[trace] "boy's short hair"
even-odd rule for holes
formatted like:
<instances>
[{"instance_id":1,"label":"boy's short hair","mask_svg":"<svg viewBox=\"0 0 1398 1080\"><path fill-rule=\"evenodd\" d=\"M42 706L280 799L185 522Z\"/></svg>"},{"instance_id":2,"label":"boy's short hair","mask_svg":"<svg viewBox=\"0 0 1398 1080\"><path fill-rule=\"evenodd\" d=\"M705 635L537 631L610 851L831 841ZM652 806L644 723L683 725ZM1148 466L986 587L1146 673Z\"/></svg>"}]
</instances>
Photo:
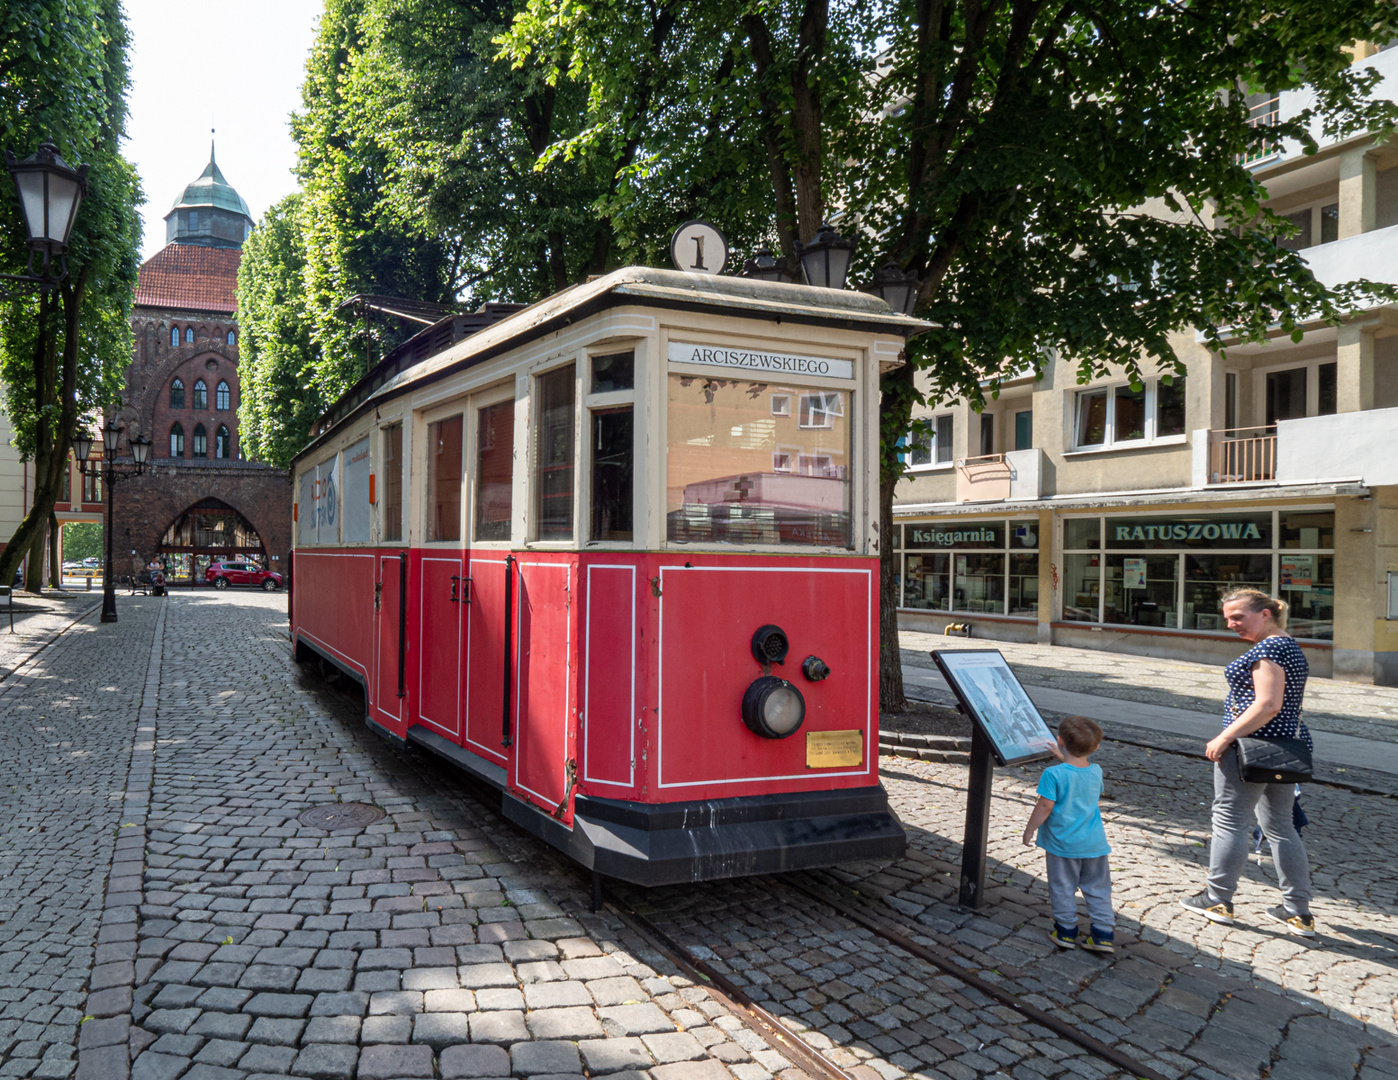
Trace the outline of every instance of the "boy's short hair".
<instances>
[{"instance_id":1,"label":"boy's short hair","mask_svg":"<svg viewBox=\"0 0 1398 1080\"><path fill-rule=\"evenodd\" d=\"M1099 725L1092 719L1079 715L1065 717L1059 724L1058 734L1067 750L1077 756L1083 756L1093 753L1099 746L1104 736Z\"/></svg>"}]
</instances>

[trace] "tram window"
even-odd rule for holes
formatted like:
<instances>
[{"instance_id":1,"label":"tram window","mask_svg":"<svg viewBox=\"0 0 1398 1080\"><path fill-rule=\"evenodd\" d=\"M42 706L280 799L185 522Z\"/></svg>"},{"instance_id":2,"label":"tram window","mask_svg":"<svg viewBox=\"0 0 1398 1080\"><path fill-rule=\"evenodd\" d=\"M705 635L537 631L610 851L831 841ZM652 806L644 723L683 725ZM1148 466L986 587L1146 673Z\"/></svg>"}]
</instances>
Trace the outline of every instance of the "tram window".
<instances>
[{"instance_id":1,"label":"tram window","mask_svg":"<svg viewBox=\"0 0 1398 1080\"><path fill-rule=\"evenodd\" d=\"M383 536L384 541L402 541L402 424L397 424L383 430L384 513Z\"/></svg>"},{"instance_id":2,"label":"tram window","mask_svg":"<svg viewBox=\"0 0 1398 1080\"><path fill-rule=\"evenodd\" d=\"M514 400L507 400L478 410L478 447L476 479L475 538L479 541L510 541L511 535L514 411Z\"/></svg>"},{"instance_id":3,"label":"tram window","mask_svg":"<svg viewBox=\"0 0 1398 1080\"><path fill-rule=\"evenodd\" d=\"M567 540L573 537L574 438L575 367L570 365L538 377L536 388L537 398L535 504L537 523L537 540Z\"/></svg>"},{"instance_id":4,"label":"tram window","mask_svg":"<svg viewBox=\"0 0 1398 1080\"><path fill-rule=\"evenodd\" d=\"M463 456L463 417L459 414L430 425L428 429L428 489L432 500L426 539L430 541L460 541L461 491Z\"/></svg>"},{"instance_id":5,"label":"tram window","mask_svg":"<svg viewBox=\"0 0 1398 1080\"><path fill-rule=\"evenodd\" d=\"M632 406L594 410L592 414L592 472L591 499L592 512L591 539L602 541L629 541L633 539L634 418Z\"/></svg>"},{"instance_id":6,"label":"tram window","mask_svg":"<svg viewBox=\"0 0 1398 1080\"><path fill-rule=\"evenodd\" d=\"M746 380L673 375L668 382L667 537L676 542L758 545L813 545L847 547L851 545L850 396L847 391L810 392ZM773 415L772 393L794 397L798 407L785 415Z\"/></svg>"},{"instance_id":7,"label":"tram window","mask_svg":"<svg viewBox=\"0 0 1398 1080\"><path fill-rule=\"evenodd\" d=\"M634 389L634 352L629 352L601 355L592 357L592 375L590 393L597 394Z\"/></svg>"}]
</instances>

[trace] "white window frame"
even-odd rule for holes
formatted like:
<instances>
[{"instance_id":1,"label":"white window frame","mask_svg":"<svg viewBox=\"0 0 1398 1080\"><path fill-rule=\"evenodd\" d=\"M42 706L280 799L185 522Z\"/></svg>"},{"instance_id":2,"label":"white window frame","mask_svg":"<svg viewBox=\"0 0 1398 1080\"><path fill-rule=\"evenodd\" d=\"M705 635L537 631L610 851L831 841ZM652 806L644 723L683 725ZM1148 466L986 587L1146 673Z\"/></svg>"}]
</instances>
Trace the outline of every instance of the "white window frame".
<instances>
[{"instance_id":1,"label":"white window frame","mask_svg":"<svg viewBox=\"0 0 1398 1080\"><path fill-rule=\"evenodd\" d=\"M928 446L930 462L922 464L912 464L912 455L915 444L915 432L909 431L906 437L905 472L916 473L936 471L949 471L955 467L955 456L954 447L947 447L948 457L944 460L939 460L938 452L937 433L938 422L944 418L950 418L952 425L952 442L955 438L955 414L951 412L942 412L914 419L927 422L930 439Z\"/></svg>"},{"instance_id":2,"label":"white window frame","mask_svg":"<svg viewBox=\"0 0 1398 1080\"><path fill-rule=\"evenodd\" d=\"M1162 384L1162 378L1157 376L1146 379L1144 388L1145 434L1140 438L1118 439L1115 434L1116 424L1115 407L1118 389L1130 386L1129 382L1123 381L1086 387L1078 390L1071 396L1073 448L1071 452L1097 452L1121 448L1135 448L1153 445L1167 445L1187 441L1187 430L1178 434L1158 435L1159 411L1159 388ZM1107 406L1104 439L1099 443L1086 443L1082 441L1082 403L1090 395L1105 394Z\"/></svg>"},{"instance_id":3,"label":"white window frame","mask_svg":"<svg viewBox=\"0 0 1398 1080\"><path fill-rule=\"evenodd\" d=\"M835 418L843 415L839 391L814 391L800 393L798 401L798 429L809 430L833 430ZM802 417L808 414L810 422L803 422ZM819 399L818 406L814 399Z\"/></svg>"}]
</instances>

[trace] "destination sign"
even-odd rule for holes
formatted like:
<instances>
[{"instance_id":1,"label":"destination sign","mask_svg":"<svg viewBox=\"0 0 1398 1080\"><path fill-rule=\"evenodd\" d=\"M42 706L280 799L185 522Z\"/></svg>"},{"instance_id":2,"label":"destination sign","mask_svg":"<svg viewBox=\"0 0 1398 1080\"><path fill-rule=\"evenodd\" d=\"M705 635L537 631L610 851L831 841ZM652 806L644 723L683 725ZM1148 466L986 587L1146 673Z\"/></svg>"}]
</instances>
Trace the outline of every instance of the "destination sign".
<instances>
[{"instance_id":1,"label":"destination sign","mask_svg":"<svg viewBox=\"0 0 1398 1080\"><path fill-rule=\"evenodd\" d=\"M668 348L669 362L736 368L776 375L799 375L854 379L853 361L847 360L726 348L671 342Z\"/></svg>"}]
</instances>

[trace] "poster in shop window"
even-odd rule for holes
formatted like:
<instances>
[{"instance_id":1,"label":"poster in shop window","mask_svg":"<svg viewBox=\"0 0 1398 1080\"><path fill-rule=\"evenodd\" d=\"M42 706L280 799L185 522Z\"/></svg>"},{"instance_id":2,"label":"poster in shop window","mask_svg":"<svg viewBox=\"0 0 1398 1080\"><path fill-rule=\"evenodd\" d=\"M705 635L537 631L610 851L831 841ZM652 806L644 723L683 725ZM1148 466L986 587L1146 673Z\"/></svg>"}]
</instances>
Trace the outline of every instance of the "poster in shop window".
<instances>
[{"instance_id":1,"label":"poster in shop window","mask_svg":"<svg viewBox=\"0 0 1398 1080\"><path fill-rule=\"evenodd\" d=\"M1124 563L1123 579L1124 589L1144 589L1146 585L1147 561L1143 558L1125 558Z\"/></svg>"},{"instance_id":2,"label":"poster in shop window","mask_svg":"<svg viewBox=\"0 0 1398 1080\"><path fill-rule=\"evenodd\" d=\"M1313 555L1283 555L1279 567L1282 588L1308 589L1313 586Z\"/></svg>"},{"instance_id":3,"label":"poster in shop window","mask_svg":"<svg viewBox=\"0 0 1398 1080\"><path fill-rule=\"evenodd\" d=\"M957 698L962 709L990 740L998 765L1006 765L1042 759L1051 755L1056 739L999 651L987 649L967 650L933 650L931 655Z\"/></svg>"}]
</instances>

